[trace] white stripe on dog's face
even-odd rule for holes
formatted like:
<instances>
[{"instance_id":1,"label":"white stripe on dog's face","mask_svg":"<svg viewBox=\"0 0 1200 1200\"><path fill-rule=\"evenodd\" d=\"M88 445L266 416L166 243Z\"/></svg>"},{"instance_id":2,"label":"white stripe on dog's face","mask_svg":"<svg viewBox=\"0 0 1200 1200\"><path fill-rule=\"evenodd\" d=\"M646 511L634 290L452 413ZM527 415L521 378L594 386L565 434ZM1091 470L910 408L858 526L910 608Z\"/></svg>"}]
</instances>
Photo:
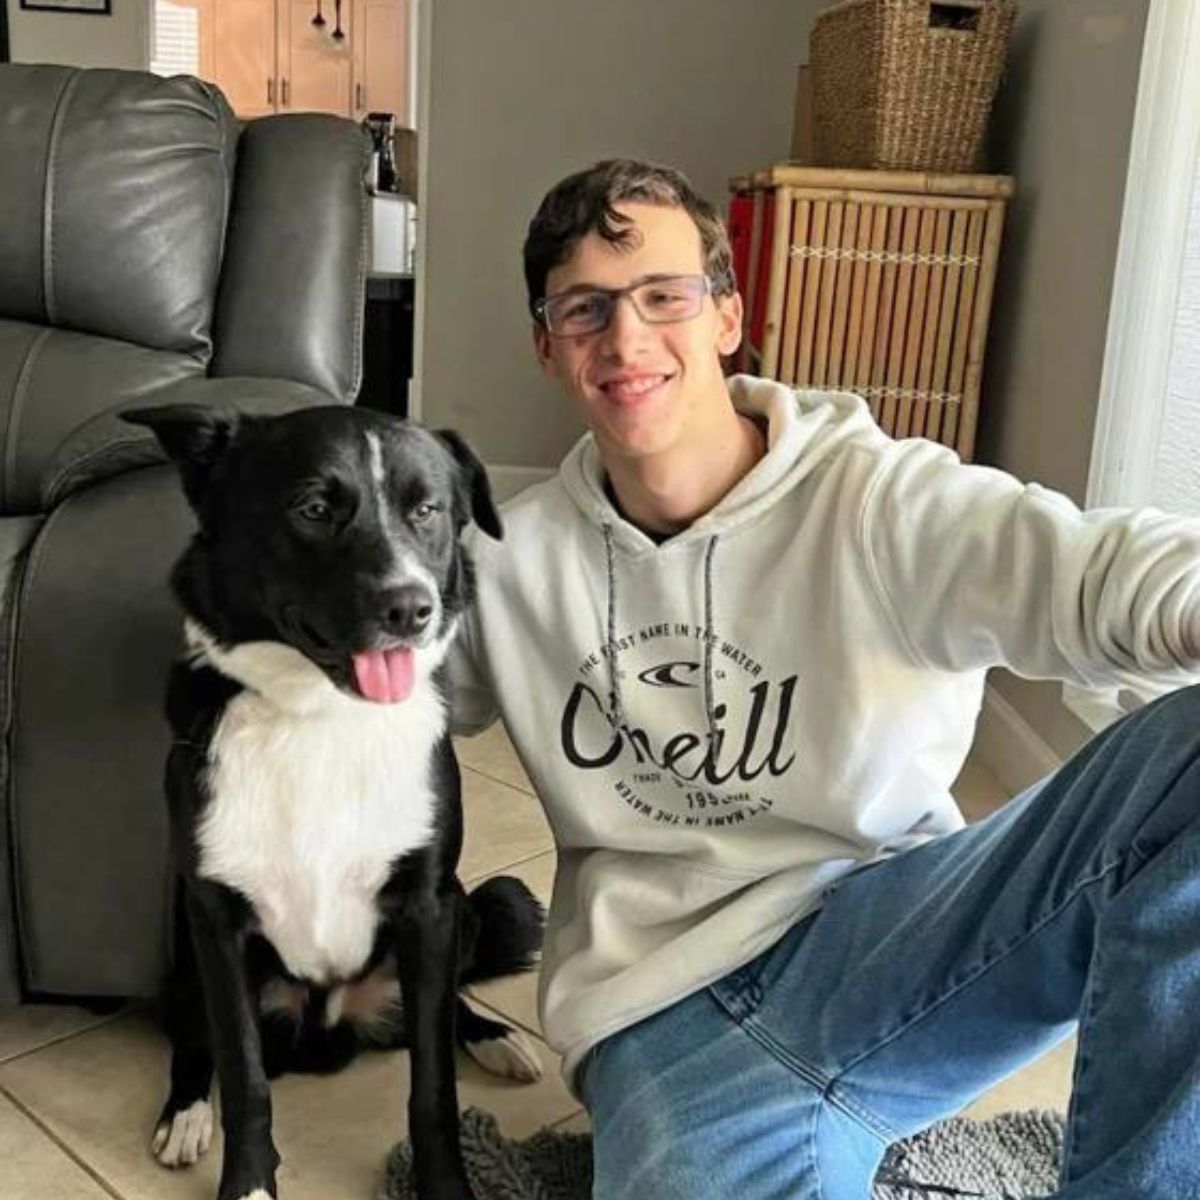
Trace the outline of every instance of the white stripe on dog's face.
<instances>
[{"instance_id":1,"label":"white stripe on dog's face","mask_svg":"<svg viewBox=\"0 0 1200 1200\"><path fill-rule=\"evenodd\" d=\"M385 465L383 445L378 434L368 430L365 434L368 450L372 495L379 524L391 553L389 568L381 582L383 588L398 588L410 584L420 584L426 589L434 610L426 636L416 639L416 645L425 645L438 637L442 621L440 587L436 578L420 561L418 557L402 548L405 532L390 504L387 493L387 474Z\"/></svg>"},{"instance_id":2,"label":"white stripe on dog's face","mask_svg":"<svg viewBox=\"0 0 1200 1200\"><path fill-rule=\"evenodd\" d=\"M389 518L386 501L386 474L384 466L382 444L376 432L366 431L365 436L368 447L368 453L373 490L381 523L386 524Z\"/></svg>"},{"instance_id":3,"label":"white stripe on dog's face","mask_svg":"<svg viewBox=\"0 0 1200 1200\"><path fill-rule=\"evenodd\" d=\"M387 478L384 460L383 446L378 434L368 431L364 435L367 442L371 491L377 518L390 546L394 548L397 543L399 531L387 497Z\"/></svg>"}]
</instances>

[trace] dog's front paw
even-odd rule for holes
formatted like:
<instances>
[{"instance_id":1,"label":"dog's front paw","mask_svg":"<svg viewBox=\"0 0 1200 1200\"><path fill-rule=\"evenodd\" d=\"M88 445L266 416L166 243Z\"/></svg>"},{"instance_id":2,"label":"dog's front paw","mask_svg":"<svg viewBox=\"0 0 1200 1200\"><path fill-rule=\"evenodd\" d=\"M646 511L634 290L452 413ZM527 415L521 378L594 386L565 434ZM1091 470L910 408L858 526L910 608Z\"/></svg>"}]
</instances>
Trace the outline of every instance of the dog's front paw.
<instances>
[{"instance_id":1,"label":"dog's front paw","mask_svg":"<svg viewBox=\"0 0 1200 1200\"><path fill-rule=\"evenodd\" d=\"M509 1029L502 1037L465 1042L465 1048L470 1056L490 1073L524 1083L533 1082L541 1078L543 1073L540 1061L532 1044L526 1035L518 1029Z\"/></svg>"},{"instance_id":2,"label":"dog's front paw","mask_svg":"<svg viewBox=\"0 0 1200 1200\"><path fill-rule=\"evenodd\" d=\"M185 1109L178 1110L169 1118L164 1118L156 1128L152 1141L152 1151L162 1165L172 1168L194 1165L210 1147L213 1130L213 1113L211 1103L207 1100L198 1100Z\"/></svg>"},{"instance_id":3,"label":"dog's front paw","mask_svg":"<svg viewBox=\"0 0 1200 1200\"><path fill-rule=\"evenodd\" d=\"M251 1187L246 1191L246 1186L230 1188L224 1183L219 1191L218 1200L276 1200L277 1194L274 1182L268 1187Z\"/></svg>"},{"instance_id":4,"label":"dog's front paw","mask_svg":"<svg viewBox=\"0 0 1200 1200\"><path fill-rule=\"evenodd\" d=\"M245 1163L231 1162L227 1154L223 1167L222 1176L216 1200L275 1200L278 1194L274 1170L258 1169L248 1169Z\"/></svg>"},{"instance_id":5,"label":"dog's front paw","mask_svg":"<svg viewBox=\"0 0 1200 1200\"><path fill-rule=\"evenodd\" d=\"M221 1176L217 1200L274 1200L277 1196L276 1170L281 1160L269 1135L243 1130L240 1137L235 1133L231 1139L231 1130L227 1126Z\"/></svg>"}]
</instances>

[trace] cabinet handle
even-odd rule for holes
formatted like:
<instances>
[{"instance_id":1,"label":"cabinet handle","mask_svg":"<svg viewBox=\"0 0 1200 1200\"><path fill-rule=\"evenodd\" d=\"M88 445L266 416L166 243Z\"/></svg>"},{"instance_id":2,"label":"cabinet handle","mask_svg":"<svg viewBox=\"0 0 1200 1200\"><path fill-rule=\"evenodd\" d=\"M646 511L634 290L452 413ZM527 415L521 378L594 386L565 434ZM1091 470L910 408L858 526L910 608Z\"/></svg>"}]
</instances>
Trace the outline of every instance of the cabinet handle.
<instances>
[{"instance_id":1,"label":"cabinet handle","mask_svg":"<svg viewBox=\"0 0 1200 1200\"><path fill-rule=\"evenodd\" d=\"M283 106L285 107L289 106L289 82L287 78L284 78L281 82L281 98Z\"/></svg>"},{"instance_id":2,"label":"cabinet handle","mask_svg":"<svg viewBox=\"0 0 1200 1200\"><path fill-rule=\"evenodd\" d=\"M363 100L363 89L361 83L357 83L355 86L355 107L360 110L364 107Z\"/></svg>"},{"instance_id":3,"label":"cabinet handle","mask_svg":"<svg viewBox=\"0 0 1200 1200\"><path fill-rule=\"evenodd\" d=\"M268 77L267 84L267 105L274 105L274 80Z\"/></svg>"}]
</instances>

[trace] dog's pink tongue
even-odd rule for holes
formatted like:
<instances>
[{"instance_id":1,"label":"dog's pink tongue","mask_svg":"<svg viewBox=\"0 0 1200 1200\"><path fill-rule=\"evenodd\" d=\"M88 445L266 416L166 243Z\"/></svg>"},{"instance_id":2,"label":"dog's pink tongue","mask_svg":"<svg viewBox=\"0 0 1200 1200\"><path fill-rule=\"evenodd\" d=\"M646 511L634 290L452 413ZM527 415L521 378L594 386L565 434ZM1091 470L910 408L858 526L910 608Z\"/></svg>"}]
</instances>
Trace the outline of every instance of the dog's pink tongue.
<instances>
[{"instance_id":1,"label":"dog's pink tongue","mask_svg":"<svg viewBox=\"0 0 1200 1200\"><path fill-rule=\"evenodd\" d=\"M408 699L414 687L414 655L410 648L365 651L352 656L352 660L356 683L360 692L365 698L378 703L397 703Z\"/></svg>"}]
</instances>

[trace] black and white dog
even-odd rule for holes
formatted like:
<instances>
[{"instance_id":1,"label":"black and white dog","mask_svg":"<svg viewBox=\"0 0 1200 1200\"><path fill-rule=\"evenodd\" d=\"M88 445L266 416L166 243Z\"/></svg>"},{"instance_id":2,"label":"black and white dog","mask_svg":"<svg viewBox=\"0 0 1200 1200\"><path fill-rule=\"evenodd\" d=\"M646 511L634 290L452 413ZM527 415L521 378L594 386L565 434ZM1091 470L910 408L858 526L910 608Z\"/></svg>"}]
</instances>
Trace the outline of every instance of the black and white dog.
<instances>
[{"instance_id":1,"label":"black and white dog","mask_svg":"<svg viewBox=\"0 0 1200 1200\"><path fill-rule=\"evenodd\" d=\"M171 575L184 614L188 653L172 670L166 703L174 737L166 777L176 886L176 949L166 1011L173 1051L170 1092L154 1136L154 1152L169 1167L195 1162L212 1138L210 1095L214 1063L220 1084L224 1155L218 1200L276 1197L269 1079L285 1070L332 1071L366 1045L408 1046L411 1052L410 1131L419 1193L430 1200L470 1200L459 1149L454 1040L491 1071L527 1081L541 1073L533 1048L519 1032L475 1013L458 995L464 983L531 967L539 949L544 915L535 897L515 878L496 878L467 895L455 875L463 836L459 780L438 673L473 585L458 533L471 517L494 538L502 533L482 466L456 434L430 432L382 414L341 406L241 419L196 405L127 412L126 419L150 428L178 468L199 529Z\"/></svg>"}]
</instances>

